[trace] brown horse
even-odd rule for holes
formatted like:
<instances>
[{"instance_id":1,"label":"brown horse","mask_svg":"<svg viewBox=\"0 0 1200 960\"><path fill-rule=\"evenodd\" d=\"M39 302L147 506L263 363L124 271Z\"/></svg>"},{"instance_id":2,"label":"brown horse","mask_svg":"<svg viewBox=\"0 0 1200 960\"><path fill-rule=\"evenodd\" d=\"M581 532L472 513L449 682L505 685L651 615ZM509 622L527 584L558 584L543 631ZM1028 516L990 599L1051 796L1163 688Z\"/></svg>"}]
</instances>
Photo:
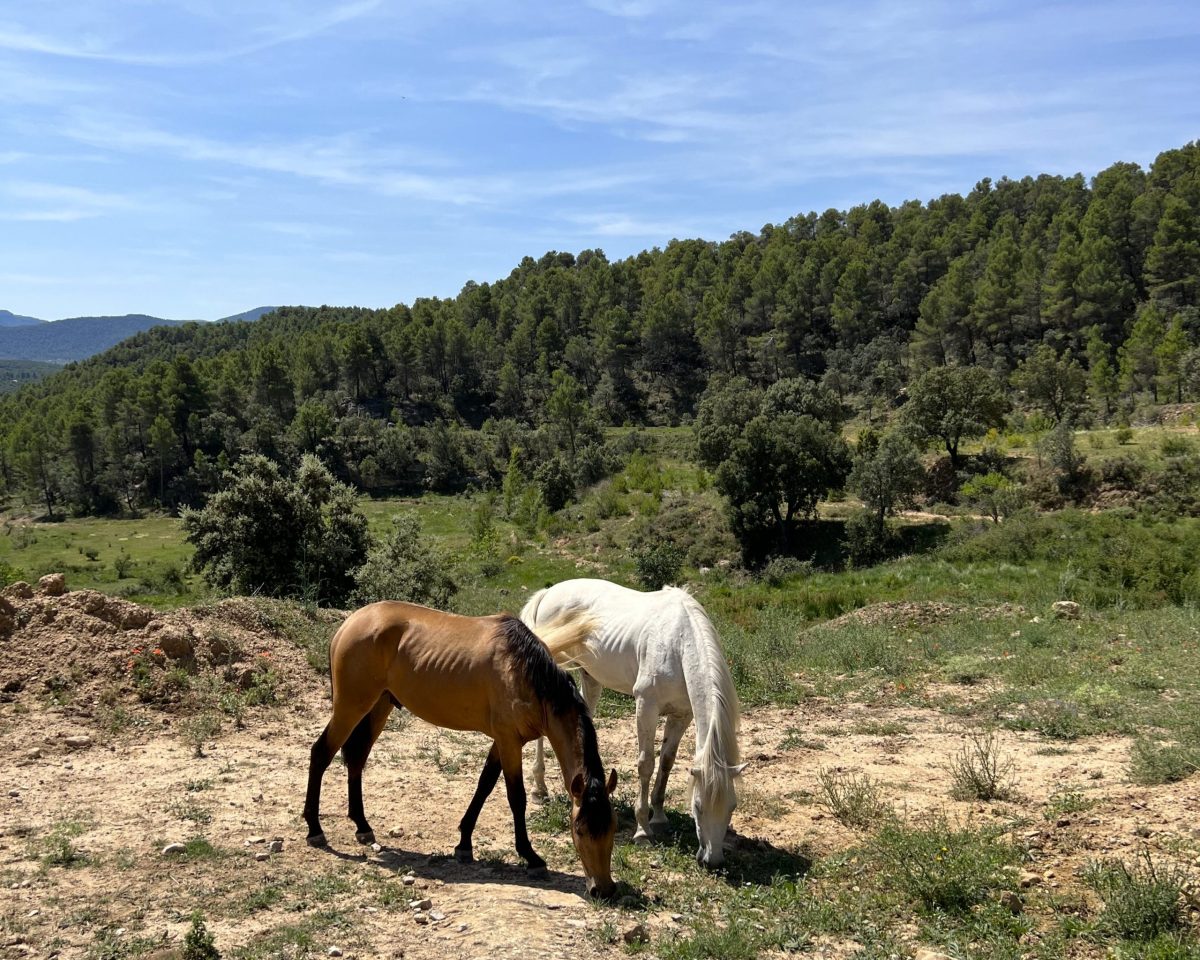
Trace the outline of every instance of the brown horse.
<instances>
[{"instance_id":1,"label":"brown horse","mask_svg":"<svg viewBox=\"0 0 1200 960\"><path fill-rule=\"evenodd\" d=\"M395 706L440 727L484 732L493 740L474 795L459 825L460 840L454 852L459 862L472 862L472 835L480 811L502 771L514 820L516 848L532 876L545 876L545 861L531 848L525 824L526 799L521 763L522 745L545 734L554 748L572 804L571 831L591 895L607 896L612 893L611 856L616 823L609 796L617 785L615 768L606 780L590 713L571 678L555 662L540 639L516 618L506 615L477 618L458 616L414 604L386 601L360 608L343 623L330 643L333 716L312 747L304 814L310 846L326 844L319 817L322 776L337 751L342 749L349 780L349 817L357 825L356 840L370 844L375 838L362 807L362 772L371 749ZM547 640L591 632L596 624L574 611L538 631Z\"/></svg>"}]
</instances>

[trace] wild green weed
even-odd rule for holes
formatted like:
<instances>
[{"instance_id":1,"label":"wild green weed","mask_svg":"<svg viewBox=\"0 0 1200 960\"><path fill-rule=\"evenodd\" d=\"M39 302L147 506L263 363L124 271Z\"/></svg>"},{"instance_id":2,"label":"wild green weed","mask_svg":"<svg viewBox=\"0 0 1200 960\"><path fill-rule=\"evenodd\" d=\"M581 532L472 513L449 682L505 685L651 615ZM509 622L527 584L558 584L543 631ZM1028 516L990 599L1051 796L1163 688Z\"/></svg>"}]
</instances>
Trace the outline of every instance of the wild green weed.
<instances>
[{"instance_id":1,"label":"wild green weed","mask_svg":"<svg viewBox=\"0 0 1200 960\"><path fill-rule=\"evenodd\" d=\"M1103 860L1090 864L1084 874L1084 881L1097 892L1104 902L1104 909L1098 921L1101 928L1124 940L1147 941L1180 931L1184 926L1184 892L1190 881L1189 873L1177 864L1156 862L1148 850L1143 849L1131 865L1119 860Z\"/></svg>"},{"instance_id":2,"label":"wild green weed","mask_svg":"<svg viewBox=\"0 0 1200 960\"><path fill-rule=\"evenodd\" d=\"M967 741L953 756L949 762L948 768L952 781L951 794L955 799L989 801L1011 799L1015 793L1013 778L1014 762L1003 755L997 737L993 731L973 731L967 734Z\"/></svg>"},{"instance_id":3,"label":"wild green weed","mask_svg":"<svg viewBox=\"0 0 1200 960\"><path fill-rule=\"evenodd\" d=\"M893 815L892 807L883 797L881 785L866 775L850 771L840 771L820 768L817 775L818 786L817 799L838 821L853 829L864 830L878 825Z\"/></svg>"}]
</instances>

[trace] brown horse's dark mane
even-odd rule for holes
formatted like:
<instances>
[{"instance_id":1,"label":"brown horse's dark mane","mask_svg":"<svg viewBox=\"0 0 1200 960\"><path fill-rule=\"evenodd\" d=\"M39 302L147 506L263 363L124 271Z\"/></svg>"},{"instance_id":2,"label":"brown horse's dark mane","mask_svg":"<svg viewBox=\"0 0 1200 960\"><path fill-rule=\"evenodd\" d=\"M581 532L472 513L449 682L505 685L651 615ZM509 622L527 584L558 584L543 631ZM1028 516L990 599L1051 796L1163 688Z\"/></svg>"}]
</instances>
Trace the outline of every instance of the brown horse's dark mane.
<instances>
[{"instance_id":1,"label":"brown horse's dark mane","mask_svg":"<svg viewBox=\"0 0 1200 960\"><path fill-rule=\"evenodd\" d=\"M573 678L556 663L545 645L520 619L505 614L501 619L499 630L505 641L508 651L525 675L539 700L556 715L561 717L573 711L577 714L582 741L583 760L586 776L584 793L580 803L579 822L592 836L601 836L610 828L612 815L605 779L605 771L599 754L596 730L587 706Z\"/></svg>"}]
</instances>

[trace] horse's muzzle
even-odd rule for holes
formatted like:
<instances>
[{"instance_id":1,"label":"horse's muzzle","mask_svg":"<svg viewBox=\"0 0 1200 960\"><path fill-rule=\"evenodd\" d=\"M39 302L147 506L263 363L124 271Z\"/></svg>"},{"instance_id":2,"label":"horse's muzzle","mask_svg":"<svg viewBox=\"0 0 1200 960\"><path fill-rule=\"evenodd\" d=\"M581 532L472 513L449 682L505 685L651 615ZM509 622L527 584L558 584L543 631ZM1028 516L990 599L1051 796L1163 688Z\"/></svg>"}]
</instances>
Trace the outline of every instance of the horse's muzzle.
<instances>
[{"instance_id":1,"label":"horse's muzzle","mask_svg":"<svg viewBox=\"0 0 1200 960\"><path fill-rule=\"evenodd\" d=\"M607 900L612 898L616 891L616 884L611 881L606 885L602 885L595 881L589 878L586 882L587 891L588 895L594 899L601 900Z\"/></svg>"}]
</instances>

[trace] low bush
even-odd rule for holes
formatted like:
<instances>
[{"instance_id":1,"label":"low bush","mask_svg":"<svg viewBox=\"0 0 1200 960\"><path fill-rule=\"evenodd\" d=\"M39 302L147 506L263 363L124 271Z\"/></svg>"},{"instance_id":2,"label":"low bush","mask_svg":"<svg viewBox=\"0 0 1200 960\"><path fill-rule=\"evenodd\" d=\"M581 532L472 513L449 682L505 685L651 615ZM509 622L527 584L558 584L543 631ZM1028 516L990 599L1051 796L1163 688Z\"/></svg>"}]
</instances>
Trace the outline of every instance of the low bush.
<instances>
[{"instance_id":1,"label":"low bush","mask_svg":"<svg viewBox=\"0 0 1200 960\"><path fill-rule=\"evenodd\" d=\"M1185 869L1173 864L1156 863L1149 851L1143 850L1132 865L1116 860L1106 860L1090 864L1084 873L1084 881L1097 892L1104 902L1104 909L1098 921L1102 929L1124 940L1148 941L1180 931L1184 925L1184 891L1190 879Z\"/></svg>"}]
</instances>

